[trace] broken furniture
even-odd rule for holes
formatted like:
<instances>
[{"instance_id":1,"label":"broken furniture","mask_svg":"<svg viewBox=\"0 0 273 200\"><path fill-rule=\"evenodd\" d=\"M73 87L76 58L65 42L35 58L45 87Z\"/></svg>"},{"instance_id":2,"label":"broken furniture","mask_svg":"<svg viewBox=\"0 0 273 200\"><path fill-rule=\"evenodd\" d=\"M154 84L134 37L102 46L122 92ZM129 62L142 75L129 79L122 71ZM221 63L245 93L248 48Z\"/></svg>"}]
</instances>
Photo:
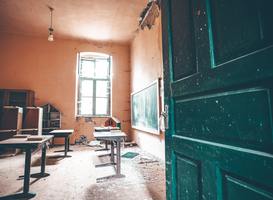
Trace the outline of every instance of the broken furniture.
<instances>
[{"instance_id":1,"label":"broken furniture","mask_svg":"<svg viewBox=\"0 0 273 200\"><path fill-rule=\"evenodd\" d=\"M22 128L23 108L20 107L6 106L3 108L6 110L4 115L1 121L0 128L0 141L11 138L15 135L19 134L21 133L20 129L22 129ZM13 155L18 153L20 151L13 148L4 148L5 152L5 153L0 156L3 157Z\"/></svg>"},{"instance_id":2,"label":"broken furniture","mask_svg":"<svg viewBox=\"0 0 273 200\"><path fill-rule=\"evenodd\" d=\"M26 107L25 109L25 113L24 122L23 120L22 134L26 134L37 135L41 136L42 134L42 123L43 109L39 107Z\"/></svg>"},{"instance_id":3,"label":"broken furniture","mask_svg":"<svg viewBox=\"0 0 273 200\"><path fill-rule=\"evenodd\" d=\"M52 104L48 103L39 107L43 108L43 132L51 132L46 130L52 130L56 129L61 128L61 117L62 113L56 108L55 108Z\"/></svg>"},{"instance_id":4,"label":"broken furniture","mask_svg":"<svg viewBox=\"0 0 273 200\"><path fill-rule=\"evenodd\" d=\"M4 106L16 106L24 108L27 107L34 106L35 92L30 90L9 89L0 89L0 121L5 113Z\"/></svg>"},{"instance_id":5,"label":"broken furniture","mask_svg":"<svg viewBox=\"0 0 273 200\"><path fill-rule=\"evenodd\" d=\"M46 148L46 144L53 136L49 135L51 136L33 136L22 138L11 138L6 140L0 141L0 147L4 147L21 149L25 149L26 152L25 157L25 161L24 180L23 193L20 193L12 195L1 197L0 198L1 199L18 199L31 198L37 195L33 192L29 192L30 177L31 157L31 150L34 149L39 150L37 149L42 149L41 170L41 172L36 174L32 174L31 177L42 177L49 176L49 174L45 172L45 168Z\"/></svg>"},{"instance_id":6,"label":"broken furniture","mask_svg":"<svg viewBox=\"0 0 273 200\"><path fill-rule=\"evenodd\" d=\"M123 132L114 132L116 133L108 132L94 132L93 134L94 138L95 138L99 140L107 140L111 141L111 162L107 163L104 163L95 165L95 167L102 167L106 166L117 165L117 170L116 174L104 177L98 178L96 180L110 179L113 178L122 178L126 176L120 173L121 169L120 162L121 157L120 150L120 145L122 140L124 140L127 135ZM116 147L116 162L114 162L114 142L118 143L117 144Z\"/></svg>"},{"instance_id":7,"label":"broken furniture","mask_svg":"<svg viewBox=\"0 0 273 200\"><path fill-rule=\"evenodd\" d=\"M15 135L19 133L19 129L23 129L22 128L23 108L19 107L7 106L3 107L6 109L5 115L3 117L1 121L0 128L0 141L11 138Z\"/></svg>"},{"instance_id":8,"label":"broken furniture","mask_svg":"<svg viewBox=\"0 0 273 200\"><path fill-rule=\"evenodd\" d=\"M68 155L67 154L68 151L74 151L69 149L70 141L70 136L74 131L74 129L69 129L67 130L54 130L48 133L55 136L54 137L54 138L58 138L63 137L65 138L65 148L64 150L54 151L55 152L65 152L64 155L65 156L58 156L50 157L51 159L53 158L70 157L72 156Z\"/></svg>"},{"instance_id":9,"label":"broken furniture","mask_svg":"<svg viewBox=\"0 0 273 200\"><path fill-rule=\"evenodd\" d=\"M48 103L41 106L39 107L43 108L43 116L42 131L44 135L48 135L49 133L50 132L59 128L61 128L61 118L62 112L61 112L55 107L52 104ZM54 146L54 137L52 141L52 146Z\"/></svg>"},{"instance_id":10,"label":"broken furniture","mask_svg":"<svg viewBox=\"0 0 273 200\"><path fill-rule=\"evenodd\" d=\"M110 132L112 130L119 130L119 127L113 127L107 126L109 127L94 127L96 133L97 132ZM108 142L106 139L105 144L105 148L99 149L94 150L96 151L100 151L109 150L108 146Z\"/></svg>"},{"instance_id":11,"label":"broken furniture","mask_svg":"<svg viewBox=\"0 0 273 200\"><path fill-rule=\"evenodd\" d=\"M5 112L5 114L2 119L0 128L1 130L0 137L0 141L6 139L12 138L14 135L25 134L38 135L42 135L42 108L32 107L28 107L24 108L25 112L23 112L23 108L15 106L4 106ZM15 154L19 152L13 149L9 149L7 153L4 154ZM23 123L21 122L24 114L24 118Z\"/></svg>"}]
</instances>

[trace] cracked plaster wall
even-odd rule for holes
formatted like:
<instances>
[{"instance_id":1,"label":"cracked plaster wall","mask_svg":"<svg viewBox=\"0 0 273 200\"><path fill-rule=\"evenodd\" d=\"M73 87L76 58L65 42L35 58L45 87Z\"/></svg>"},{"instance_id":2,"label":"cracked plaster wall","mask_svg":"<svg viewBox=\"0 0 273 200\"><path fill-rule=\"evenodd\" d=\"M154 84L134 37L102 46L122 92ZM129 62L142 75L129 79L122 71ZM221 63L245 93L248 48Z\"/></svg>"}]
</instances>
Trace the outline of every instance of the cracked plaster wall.
<instances>
[{"instance_id":1,"label":"cracked plaster wall","mask_svg":"<svg viewBox=\"0 0 273 200\"><path fill-rule=\"evenodd\" d=\"M131 48L131 92L135 92L143 88L158 78L163 78L162 48L161 23L161 14L159 9L158 12L158 17L154 18L154 25L150 28L145 26L143 30L139 30L132 43ZM135 141L141 148L150 153L164 160L165 160L165 137L162 131L159 136L151 133L140 131L136 129L132 129L132 136Z\"/></svg>"}]
</instances>

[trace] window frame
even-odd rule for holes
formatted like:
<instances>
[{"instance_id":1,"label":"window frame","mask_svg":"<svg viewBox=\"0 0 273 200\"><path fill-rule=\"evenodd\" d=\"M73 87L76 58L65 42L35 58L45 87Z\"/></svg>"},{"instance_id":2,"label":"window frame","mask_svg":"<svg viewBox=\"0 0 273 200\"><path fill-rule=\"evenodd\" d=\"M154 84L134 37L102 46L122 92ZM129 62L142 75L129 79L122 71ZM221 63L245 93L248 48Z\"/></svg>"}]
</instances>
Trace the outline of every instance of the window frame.
<instances>
[{"instance_id":1,"label":"window frame","mask_svg":"<svg viewBox=\"0 0 273 200\"><path fill-rule=\"evenodd\" d=\"M110 110L111 102L111 55L106 55L109 57L98 57L100 58L95 57L91 57L91 56L87 58L85 57L81 57L81 55L79 55L78 72L77 74L78 78L78 88L77 109L77 113L76 117L107 117L111 116L111 108ZM82 63L83 61L87 61L94 62L94 73L96 72L96 68L97 62L102 61L100 60L104 60L108 62L107 74L106 78L102 78L90 77L86 77L82 76L81 71L82 73ZM83 97L87 97L89 96L84 96L81 94L82 86L82 82L87 80L93 82L93 91L92 96L90 96L92 99L92 113L86 114L82 114L81 109L82 101ZM106 94L107 92L107 97L97 97L96 88L98 80L99 81L106 81L107 83L107 89ZM107 114L96 114L96 108L97 102L96 102L98 98L102 98L107 99L107 105L106 110Z\"/></svg>"}]
</instances>

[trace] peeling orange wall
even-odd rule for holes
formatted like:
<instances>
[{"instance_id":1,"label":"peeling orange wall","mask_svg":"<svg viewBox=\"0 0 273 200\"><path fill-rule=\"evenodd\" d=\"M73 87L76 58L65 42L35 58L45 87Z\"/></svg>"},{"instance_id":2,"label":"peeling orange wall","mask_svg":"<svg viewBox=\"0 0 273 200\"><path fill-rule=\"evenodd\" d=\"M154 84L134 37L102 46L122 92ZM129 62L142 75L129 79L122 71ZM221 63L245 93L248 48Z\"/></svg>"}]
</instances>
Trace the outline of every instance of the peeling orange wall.
<instances>
[{"instance_id":1,"label":"peeling orange wall","mask_svg":"<svg viewBox=\"0 0 273 200\"><path fill-rule=\"evenodd\" d=\"M97 124L89 123L85 123L84 118L75 119L76 91L76 65L78 52L96 52L108 54L112 56L113 65L112 88L112 115L117 117L121 122L121 130L128 134L128 139L130 139L130 132L131 128L130 119L130 63L129 59L130 47L125 45L104 44L97 42L93 42L66 40L59 40L55 38L53 42L49 42L46 37L26 36L15 34L0 33L0 58L1 62L0 67L0 89L26 89L35 91L35 105L40 106L47 103L51 103L53 105L63 113L62 118L62 129L75 129L70 141L72 143L82 135L86 136L88 141L93 139L94 126L100 126L105 122L107 118L92 118ZM55 140L57 143L62 141Z\"/></svg>"},{"instance_id":2,"label":"peeling orange wall","mask_svg":"<svg viewBox=\"0 0 273 200\"><path fill-rule=\"evenodd\" d=\"M131 93L135 92L145 87L158 78L163 78L162 52L162 47L161 24L161 16L159 13L159 17L157 17L154 25L150 30L146 27L142 30L140 30L138 34L134 39L131 46ZM164 132L161 132L159 136L151 133L140 131L136 129L132 129L132 136L134 141L143 149L159 157L164 160L165 158L165 143Z\"/></svg>"}]
</instances>

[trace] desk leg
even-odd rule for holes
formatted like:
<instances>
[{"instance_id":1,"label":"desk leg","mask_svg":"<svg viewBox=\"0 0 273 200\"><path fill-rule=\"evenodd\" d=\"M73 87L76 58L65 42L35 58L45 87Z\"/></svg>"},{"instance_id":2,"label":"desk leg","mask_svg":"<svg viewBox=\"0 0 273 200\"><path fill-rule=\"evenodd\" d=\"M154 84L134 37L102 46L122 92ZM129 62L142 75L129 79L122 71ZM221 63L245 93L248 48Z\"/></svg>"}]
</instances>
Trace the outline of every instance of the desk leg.
<instances>
[{"instance_id":1,"label":"desk leg","mask_svg":"<svg viewBox=\"0 0 273 200\"><path fill-rule=\"evenodd\" d=\"M28 199L32 198L37 194L29 191L30 175L31 157L31 149L26 149L25 160L24 180L23 193L20 193L12 195L11 195L0 197L0 199L4 200L9 199Z\"/></svg>"},{"instance_id":2,"label":"desk leg","mask_svg":"<svg viewBox=\"0 0 273 200\"><path fill-rule=\"evenodd\" d=\"M68 137L66 135L65 140L65 156L64 154L65 158L67 156L67 152L68 144L67 146L68 142Z\"/></svg>"},{"instance_id":3,"label":"desk leg","mask_svg":"<svg viewBox=\"0 0 273 200\"><path fill-rule=\"evenodd\" d=\"M50 175L49 173L45 173L45 169L46 155L46 145L42 150L41 165L41 172L39 173L31 174L31 177L34 178L39 178L46 177Z\"/></svg>"},{"instance_id":4,"label":"desk leg","mask_svg":"<svg viewBox=\"0 0 273 200\"><path fill-rule=\"evenodd\" d=\"M68 137L68 148L67 152L71 152L74 151L70 149L70 137ZM59 150L57 151L53 151L56 152L64 152L66 150Z\"/></svg>"},{"instance_id":5,"label":"desk leg","mask_svg":"<svg viewBox=\"0 0 273 200\"><path fill-rule=\"evenodd\" d=\"M45 171L45 167L46 153L46 146L42 149L42 153L41 166L41 173L44 173Z\"/></svg>"},{"instance_id":6,"label":"desk leg","mask_svg":"<svg viewBox=\"0 0 273 200\"><path fill-rule=\"evenodd\" d=\"M69 146L69 137L71 136L66 136L65 139L65 153L64 157L73 157L71 155L67 155L68 150Z\"/></svg>"},{"instance_id":7,"label":"desk leg","mask_svg":"<svg viewBox=\"0 0 273 200\"><path fill-rule=\"evenodd\" d=\"M117 161L117 174L120 174L121 169L120 171L121 166L120 168L121 159L120 161L121 157L120 152L120 143L122 142L118 141L117 142L117 150L116 155L117 153L117 159L116 157Z\"/></svg>"},{"instance_id":8,"label":"desk leg","mask_svg":"<svg viewBox=\"0 0 273 200\"><path fill-rule=\"evenodd\" d=\"M65 147L64 152L64 156L55 156L49 158L51 159L61 158L68 157L73 157L71 155L67 155L68 149L68 140L69 136L65 136L65 146L64 144ZM58 151L53 151L56 152Z\"/></svg>"},{"instance_id":9,"label":"desk leg","mask_svg":"<svg viewBox=\"0 0 273 200\"><path fill-rule=\"evenodd\" d=\"M68 137L68 152L72 151L74 151L70 149L70 137Z\"/></svg>"},{"instance_id":10,"label":"desk leg","mask_svg":"<svg viewBox=\"0 0 273 200\"><path fill-rule=\"evenodd\" d=\"M56 146L54 144L54 136L52 139L52 147Z\"/></svg>"},{"instance_id":11,"label":"desk leg","mask_svg":"<svg viewBox=\"0 0 273 200\"><path fill-rule=\"evenodd\" d=\"M99 149L94 150L96 151L100 151L109 150L108 147L108 142L109 141L105 140L105 148ZM107 153L107 155L108 155L108 154Z\"/></svg>"},{"instance_id":12,"label":"desk leg","mask_svg":"<svg viewBox=\"0 0 273 200\"><path fill-rule=\"evenodd\" d=\"M31 158L31 149L26 149L25 161L25 165L24 180L24 188L23 193L28 193L29 191L30 174Z\"/></svg>"},{"instance_id":13,"label":"desk leg","mask_svg":"<svg viewBox=\"0 0 273 200\"><path fill-rule=\"evenodd\" d=\"M114 162L114 143L115 142L111 141L111 162Z\"/></svg>"},{"instance_id":14,"label":"desk leg","mask_svg":"<svg viewBox=\"0 0 273 200\"><path fill-rule=\"evenodd\" d=\"M114 143L115 142L111 141L111 152L107 154L99 155L98 157L112 156L111 157L111 162L114 162L114 155L117 155L115 154L114 153ZM97 151L101 150L103 149L100 149Z\"/></svg>"},{"instance_id":15,"label":"desk leg","mask_svg":"<svg viewBox=\"0 0 273 200\"><path fill-rule=\"evenodd\" d=\"M108 176L95 179L98 181L107 179L118 178L122 178L126 176L120 173L121 169L121 162L120 158L121 160L120 151L120 143L122 142L118 141L117 142L117 150L116 152L117 156L116 160L117 158L117 164L116 162L117 168L117 173L113 175ZM106 164L102 164L96 165L96 167L103 166L108 166L111 164L109 163L104 163ZM113 166L114 163L112 161L112 144L114 144L113 140L112 142L111 140L111 161Z\"/></svg>"}]
</instances>

